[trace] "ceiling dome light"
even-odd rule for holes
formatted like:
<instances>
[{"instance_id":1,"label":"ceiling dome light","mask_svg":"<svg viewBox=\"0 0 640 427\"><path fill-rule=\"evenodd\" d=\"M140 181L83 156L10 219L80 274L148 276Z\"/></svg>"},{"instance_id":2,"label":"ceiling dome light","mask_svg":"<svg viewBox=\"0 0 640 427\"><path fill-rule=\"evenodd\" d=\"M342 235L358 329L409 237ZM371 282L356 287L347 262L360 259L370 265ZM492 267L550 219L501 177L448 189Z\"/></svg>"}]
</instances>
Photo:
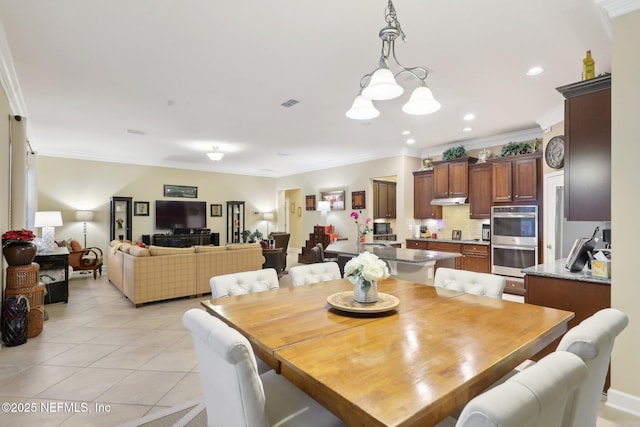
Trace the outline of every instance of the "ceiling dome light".
<instances>
[{"instance_id":1,"label":"ceiling dome light","mask_svg":"<svg viewBox=\"0 0 640 427\"><path fill-rule=\"evenodd\" d=\"M212 152L208 152L207 155L212 161L219 161L224 157L224 153L217 151L218 149L218 147L214 147L212 148L216 151Z\"/></svg>"},{"instance_id":2,"label":"ceiling dome light","mask_svg":"<svg viewBox=\"0 0 640 427\"><path fill-rule=\"evenodd\" d=\"M410 138L406 140L406 143L410 145L415 143L415 139L411 138Z\"/></svg>"},{"instance_id":3,"label":"ceiling dome light","mask_svg":"<svg viewBox=\"0 0 640 427\"><path fill-rule=\"evenodd\" d=\"M408 114L415 115L426 115L437 111L441 108L441 104L435 100L431 91L426 85L423 84L414 90L408 102L402 106L402 111Z\"/></svg>"},{"instance_id":4,"label":"ceiling dome light","mask_svg":"<svg viewBox=\"0 0 640 427\"><path fill-rule=\"evenodd\" d=\"M404 90L396 81L392 73L382 61L380 66L373 74L368 85L362 89L362 96L371 100L388 100L396 98L403 94Z\"/></svg>"},{"instance_id":5,"label":"ceiling dome light","mask_svg":"<svg viewBox=\"0 0 640 427\"><path fill-rule=\"evenodd\" d=\"M471 113L466 114L463 118L466 121L474 120L475 119L475 115Z\"/></svg>"},{"instance_id":6,"label":"ceiling dome light","mask_svg":"<svg viewBox=\"0 0 640 427\"><path fill-rule=\"evenodd\" d=\"M533 76L541 74L544 72L544 68L540 66L536 66L531 68L526 72L527 77L528 76Z\"/></svg>"},{"instance_id":7,"label":"ceiling dome light","mask_svg":"<svg viewBox=\"0 0 640 427\"><path fill-rule=\"evenodd\" d=\"M372 101L359 94L355 99L351 107L345 114L348 118L358 120L363 120L372 119L377 117L381 114L374 106Z\"/></svg>"}]
</instances>

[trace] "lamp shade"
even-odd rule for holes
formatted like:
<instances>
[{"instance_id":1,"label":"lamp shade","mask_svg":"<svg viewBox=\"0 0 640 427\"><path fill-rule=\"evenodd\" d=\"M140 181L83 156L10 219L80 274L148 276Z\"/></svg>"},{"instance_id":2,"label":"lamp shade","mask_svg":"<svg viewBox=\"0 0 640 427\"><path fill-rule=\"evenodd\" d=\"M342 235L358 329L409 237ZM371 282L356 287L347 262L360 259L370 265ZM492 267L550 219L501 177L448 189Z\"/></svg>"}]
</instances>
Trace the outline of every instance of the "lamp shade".
<instances>
[{"instance_id":1,"label":"lamp shade","mask_svg":"<svg viewBox=\"0 0 640 427\"><path fill-rule=\"evenodd\" d=\"M358 120L363 120L372 119L377 117L381 114L374 106L372 101L359 94L355 99L351 107L345 114L348 118Z\"/></svg>"},{"instance_id":2,"label":"lamp shade","mask_svg":"<svg viewBox=\"0 0 640 427\"><path fill-rule=\"evenodd\" d=\"M263 219L267 221L271 221L274 220L274 216L273 212L267 212L263 213Z\"/></svg>"},{"instance_id":3,"label":"lamp shade","mask_svg":"<svg viewBox=\"0 0 640 427\"><path fill-rule=\"evenodd\" d=\"M79 211L75 211L75 217L76 221L91 221L93 218L93 211L87 210L77 210Z\"/></svg>"},{"instance_id":4,"label":"lamp shade","mask_svg":"<svg viewBox=\"0 0 640 427\"><path fill-rule=\"evenodd\" d=\"M317 208L319 212L325 213L329 211L330 211L330 202L328 201L319 201L318 204Z\"/></svg>"},{"instance_id":5,"label":"lamp shade","mask_svg":"<svg viewBox=\"0 0 640 427\"><path fill-rule=\"evenodd\" d=\"M35 213L35 217L34 224L35 227L55 227L64 225L61 216L61 212L57 211L40 211Z\"/></svg>"},{"instance_id":6,"label":"lamp shade","mask_svg":"<svg viewBox=\"0 0 640 427\"><path fill-rule=\"evenodd\" d=\"M408 114L415 115L426 115L437 111L441 108L441 104L435 100L431 91L426 85L422 84L412 92L412 94L408 102L402 106L402 111Z\"/></svg>"},{"instance_id":7,"label":"lamp shade","mask_svg":"<svg viewBox=\"0 0 640 427\"><path fill-rule=\"evenodd\" d=\"M397 98L403 94L404 90L396 81L392 73L385 65L381 65L373 74L367 86L362 91L362 95L366 98L373 100L387 100Z\"/></svg>"}]
</instances>

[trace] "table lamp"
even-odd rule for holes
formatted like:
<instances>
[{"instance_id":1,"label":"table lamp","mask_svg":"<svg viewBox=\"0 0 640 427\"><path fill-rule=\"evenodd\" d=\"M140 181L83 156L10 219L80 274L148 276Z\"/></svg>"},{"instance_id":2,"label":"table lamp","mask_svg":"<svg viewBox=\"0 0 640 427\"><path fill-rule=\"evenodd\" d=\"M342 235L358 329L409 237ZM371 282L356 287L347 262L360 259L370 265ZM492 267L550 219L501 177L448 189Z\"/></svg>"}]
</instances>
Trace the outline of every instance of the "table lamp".
<instances>
[{"instance_id":1,"label":"table lamp","mask_svg":"<svg viewBox=\"0 0 640 427\"><path fill-rule=\"evenodd\" d=\"M318 209L321 213L321 214L323 225L327 225L327 215L330 210L331 206L329 201L319 201L318 204Z\"/></svg>"},{"instance_id":2,"label":"table lamp","mask_svg":"<svg viewBox=\"0 0 640 427\"><path fill-rule=\"evenodd\" d=\"M267 221L267 235L266 233L267 239L269 236L269 225L270 221L274 220L274 216L273 212L266 212L264 213L263 214L263 219Z\"/></svg>"},{"instance_id":3,"label":"table lamp","mask_svg":"<svg viewBox=\"0 0 640 427\"><path fill-rule=\"evenodd\" d=\"M52 251L55 247L55 227L63 225L61 214L59 211L40 211L35 213L34 227L42 227L42 248L46 251Z\"/></svg>"},{"instance_id":4,"label":"table lamp","mask_svg":"<svg viewBox=\"0 0 640 427\"><path fill-rule=\"evenodd\" d=\"M85 249L87 246L87 222L92 220L93 218L93 211L87 210L79 210L75 212L75 217L76 221L82 221L83 223L84 246Z\"/></svg>"}]
</instances>

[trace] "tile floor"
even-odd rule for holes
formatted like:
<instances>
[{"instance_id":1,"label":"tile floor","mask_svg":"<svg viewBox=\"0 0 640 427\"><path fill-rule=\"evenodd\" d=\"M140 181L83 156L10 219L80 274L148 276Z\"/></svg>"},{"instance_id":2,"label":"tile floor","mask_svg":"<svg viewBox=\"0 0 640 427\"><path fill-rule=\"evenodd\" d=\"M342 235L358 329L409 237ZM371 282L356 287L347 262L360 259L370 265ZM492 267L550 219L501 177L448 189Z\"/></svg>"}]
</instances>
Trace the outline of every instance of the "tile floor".
<instances>
[{"instance_id":1,"label":"tile floor","mask_svg":"<svg viewBox=\"0 0 640 427\"><path fill-rule=\"evenodd\" d=\"M2 411L0 426L114 426L200 397L202 393L196 360L190 335L181 324L181 316L188 309L199 306L199 299L183 299L151 304L135 309L106 279L106 275L94 281L91 276L74 275L70 282L70 296L68 304L61 303L45 305L50 319L45 322L43 332L23 345L14 347L0 347L0 402L7 402L20 413ZM640 425L640 420L602 405L598 427L623 427ZM287 284L288 277L284 275L282 286Z\"/></svg>"}]
</instances>

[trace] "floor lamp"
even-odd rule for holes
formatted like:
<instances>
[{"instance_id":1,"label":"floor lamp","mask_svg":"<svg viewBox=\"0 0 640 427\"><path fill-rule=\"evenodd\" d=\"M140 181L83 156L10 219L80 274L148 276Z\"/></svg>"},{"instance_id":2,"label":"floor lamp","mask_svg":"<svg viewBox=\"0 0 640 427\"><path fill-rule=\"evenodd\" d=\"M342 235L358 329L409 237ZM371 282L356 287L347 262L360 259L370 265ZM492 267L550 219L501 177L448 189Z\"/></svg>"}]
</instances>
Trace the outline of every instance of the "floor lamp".
<instances>
[{"instance_id":1,"label":"floor lamp","mask_svg":"<svg viewBox=\"0 0 640 427\"><path fill-rule=\"evenodd\" d=\"M274 220L274 214L271 212L266 212L264 213L263 214L263 219L267 221L267 232L266 236L268 240L269 237L269 225L270 221Z\"/></svg>"},{"instance_id":2,"label":"floor lamp","mask_svg":"<svg viewBox=\"0 0 640 427\"><path fill-rule=\"evenodd\" d=\"M35 213L34 227L42 227L42 248L46 251L53 251L55 248L55 227L63 225L61 214L59 211L40 211Z\"/></svg>"},{"instance_id":3,"label":"floor lamp","mask_svg":"<svg viewBox=\"0 0 640 427\"><path fill-rule=\"evenodd\" d=\"M75 212L75 217L76 221L82 221L83 223L84 246L82 247L86 248L87 246L87 222L92 220L93 218L93 211L87 210L79 210Z\"/></svg>"}]
</instances>

